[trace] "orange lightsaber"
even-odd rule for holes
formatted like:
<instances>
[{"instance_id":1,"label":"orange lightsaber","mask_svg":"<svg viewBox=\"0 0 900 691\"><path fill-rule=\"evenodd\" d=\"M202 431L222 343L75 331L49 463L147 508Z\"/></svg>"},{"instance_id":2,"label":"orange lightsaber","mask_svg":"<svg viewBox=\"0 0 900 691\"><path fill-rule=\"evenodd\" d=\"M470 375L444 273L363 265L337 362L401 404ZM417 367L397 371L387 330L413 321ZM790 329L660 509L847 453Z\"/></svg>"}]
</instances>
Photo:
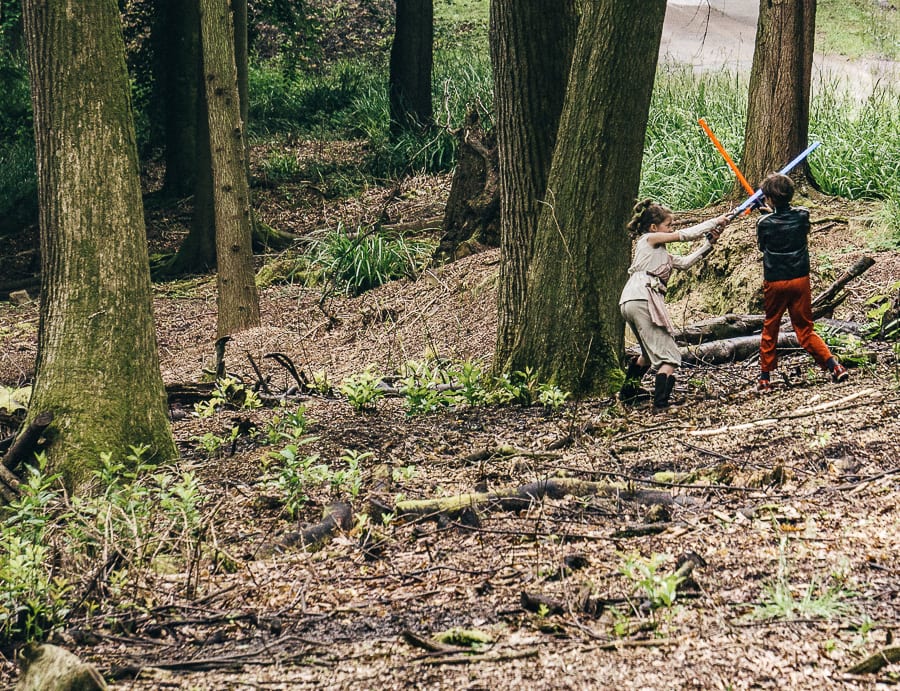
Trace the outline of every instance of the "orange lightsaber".
<instances>
[{"instance_id":1,"label":"orange lightsaber","mask_svg":"<svg viewBox=\"0 0 900 691\"><path fill-rule=\"evenodd\" d=\"M755 192L754 188L749 183L736 165L703 118L699 118L699 123L728 165L730 167L745 190L752 196Z\"/></svg>"}]
</instances>

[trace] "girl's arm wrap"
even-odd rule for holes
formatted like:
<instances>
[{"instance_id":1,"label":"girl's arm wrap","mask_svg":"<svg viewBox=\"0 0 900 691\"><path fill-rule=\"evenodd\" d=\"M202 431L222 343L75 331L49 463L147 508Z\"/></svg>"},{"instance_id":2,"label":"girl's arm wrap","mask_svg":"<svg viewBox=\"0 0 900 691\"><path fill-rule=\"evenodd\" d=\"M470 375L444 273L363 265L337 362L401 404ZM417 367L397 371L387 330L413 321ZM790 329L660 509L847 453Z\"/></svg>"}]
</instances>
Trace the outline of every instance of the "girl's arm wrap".
<instances>
[{"instance_id":1,"label":"girl's arm wrap","mask_svg":"<svg viewBox=\"0 0 900 691\"><path fill-rule=\"evenodd\" d=\"M688 269L712 251L713 245L707 240L702 246L689 255L683 256L679 256L673 255L673 267L680 270Z\"/></svg>"},{"instance_id":2,"label":"girl's arm wrap","mask_svg":"<svg viewBox=\"0 0 900 691\"><path fill-rule=\"evenodd\" d=\"M703 237L710 232L716 227L716 219L714 218L689 228L677 231L682 241L691 241L699 239Z\"/></svg>"}]
</instances>

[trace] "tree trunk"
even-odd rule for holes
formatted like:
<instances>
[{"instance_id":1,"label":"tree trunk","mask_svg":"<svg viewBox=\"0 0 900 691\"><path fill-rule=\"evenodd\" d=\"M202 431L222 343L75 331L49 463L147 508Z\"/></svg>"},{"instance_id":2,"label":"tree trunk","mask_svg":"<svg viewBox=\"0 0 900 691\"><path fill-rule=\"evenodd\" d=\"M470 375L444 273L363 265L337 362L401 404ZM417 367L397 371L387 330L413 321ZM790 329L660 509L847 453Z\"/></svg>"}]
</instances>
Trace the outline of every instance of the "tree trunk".
<instances>
[{"instance_id":1,"label":"tree trunk","mask_svg":"<svg viewBox=\"0 0 900 691\"><path fill-rule=\"evenodd\" d=\"M391 131L395 134L411 128L422 128L431 125L433 116L431 87L433 56L433 0L396 0L396 21L390 59L389 94Z\"/></svg>"},{"instance_id":2,"label":"tree trunk","mask_svg":"<svg viewBox=\"0 0 900 691\"><path fill-rule=\"evenodd\" d=\"M176 451L167 418L152 310L148 257L130 95L118 9L114 0L106 0L74 6L63 0L27 0L23 3L33 99L40 210L42 284L36 377L29 415L49 410L55 417L47 433L52 442L48 452L49 472L59 472L72 490L83 483L103 452L121 454L131 445L146 444L155 460L174 458Z\"/></svg>"},{"instance_id":3,"label":"tree trunk","mask_svg":"<svg viewBox=\"0 0 900 691\"><path fill-rule=\"evenodd\" d=\"M490 34L498 141L500 180L500 227L501 261L498 300L498 328L494 362L498 373L507 362L520 327L525 298L527 272L532 256L534 237L544 197L574 49L577 19L574 0L495 0L491 3Z\"/></svg>"},{"instance_id":4,"label":"tree trunk","mask_svg":"<svg viewBox=\"0 0 900 691\"><path fill-rule=\"evenodd\" d=\"M234 33L229 6L216 0L201 0L201 38L212 166L218 276L218 337L259 325L260 321L258 293L256 288L251 243L251 219L243 133L234 49Z\"/></svg>"},{"instance_id":5,"label":"tree trunk","mask_svg":"<svg viewBox=\"0 0 900 691\"><path fill-rule=\"evenodd\" d=\"M215 212L213 194L212 163L207 106L205 88L200 84L195 115L197 121L195 154L196 160L196 173L194 181L194 200L191 227L175 255L162 273L172 275L203 272L215 268L217 262ZM199 82L202 78L202 69L197 77Z\"/></svg>"},{"instance_id":6,"label":"tree trunk","mask_svg":"<svg viewBox=\"0 0 900 691\"><path fill-rule=\"evenodd\" d=\"M638 188L643 145L666 4L664 0L633 4L601 0L584 4L543 210L540 216L529 273L522 327L509 362L510 371L531 368L540 381L554 383L576 395L608 390L623 347L623 321L618 308L618 296L625 281L631 246L625 228Z\"/></svg>"},{"instance_id":7,"label":"tree trunk","mask_svg":"<svg viewBox=\"0 0 900 691\"><path fill-rule=\"evenodd\" d=\"M809 123L810 85L814 45L816 0L760 0L760 5L754 56L750 79L747 120L741 169L750 183L758 186L766 175L780 169L807 146ZM805 160L790 174L797 182L814 184Z\"/></svg>"},{"instance_id":8,"label":"tree trunk","mask_svg":"<svg viewBox=\"0 0 900 691\"><path fill-rule=\"evenodd\" d=\"M159 7L159 16L154 28L157 32L154 43L159 69L157 75L164 114L166 171L164 189L167 194L177 197L185 197L193 194L198 167L197 146L197 117L199 89L201 83L199 45L199 14L197 0L165 0Z\"/></svg>"}]
</instances>

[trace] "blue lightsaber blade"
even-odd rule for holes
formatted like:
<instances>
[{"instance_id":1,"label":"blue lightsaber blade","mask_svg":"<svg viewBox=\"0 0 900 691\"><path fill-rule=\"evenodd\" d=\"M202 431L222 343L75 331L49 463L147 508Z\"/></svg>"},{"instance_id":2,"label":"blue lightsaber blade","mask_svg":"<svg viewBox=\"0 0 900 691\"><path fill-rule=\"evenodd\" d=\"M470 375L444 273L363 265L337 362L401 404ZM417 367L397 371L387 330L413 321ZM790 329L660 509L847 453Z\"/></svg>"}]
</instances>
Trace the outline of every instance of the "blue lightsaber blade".
<instances>
[{"instance_id":1,"label":"blue lightsaber blade","mask_svg":"<svg viewBox=\"0 0 900 691\"><path fill-rule=\"evenodd\" d=\"M787 174L822 144L818 141L811 144L809 147L799 154L782 169L779 171L779 174ZM748 208L755 204L763 195L762 191L759 189L739 206L729 212L729 216L735 217Z\"/></svg>"}]
</instances>

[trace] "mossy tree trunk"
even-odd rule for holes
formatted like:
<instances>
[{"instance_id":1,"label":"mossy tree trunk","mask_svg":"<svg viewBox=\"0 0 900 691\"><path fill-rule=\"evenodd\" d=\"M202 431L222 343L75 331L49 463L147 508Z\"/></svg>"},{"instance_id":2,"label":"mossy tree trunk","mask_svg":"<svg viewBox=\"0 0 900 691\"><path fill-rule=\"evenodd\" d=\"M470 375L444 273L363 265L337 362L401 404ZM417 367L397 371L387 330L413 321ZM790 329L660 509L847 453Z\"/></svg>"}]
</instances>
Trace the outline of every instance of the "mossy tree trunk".
<instances>
[{"instance_id":1,"label":"mossy tree trunk","mask_svg":"<svg viewBox=\"0 0 900 691\"><path fill-rule=\"evenodd\" d=\"M50 470L61 472L69 487L75 489L85 481L102 452L123 453L130 445L147 444L154 459L170 459L177 455L168 422L153 319L147 249L130 94L118 8L114 0L99 0L74 6L63 0L27 0L23 3L33 104L40 208L42 287L36 376L29 416L50 410L55 417L48 431Z\"/></svg>"},{"instance_id":2,"label":"mossy tree trunk","mask_svg":"<svg viewBox=\"0 0 900 691\"><path fill-rule=\"evenodd\" d=\"M235 58L234 35L230 5L220 0L201 0L201 37L213 180L213 191L216 234L218 305L218 336L223 336L260 324L259 302L252 257L250 199Z\"/></svg>"},{"instance_id":3,"label":"mossy tree trunk","mask_svg":"<svg viewBox=\"0 0 900 691\"><path fill-rule=\"evenodd\" d=\"M608 390L611 372L617 369L623 345L623 323L618 307L618 296L626 278L631 243L624 229L637 193L645 133L666 4L664 0L654 0L637 4L600 0L583 4L563 110L528 276L522 326L509 360L510 370L522 370L531 367L540 380L554 383L576 395Z\"/></svg>"},{"instance_id":4,"label":"mossy tree trunk","mask_svg":"<svg viewBox=\"0 0 900 691\"><path fill-rule=\"evenodd\" d=\"M389 100L391 131L396 134L406 129L426 127L432 124L433 113L431 84L433 61L433 0L397 0L395 30L391 51L389 71Z\"/></svg>"},{"instance_id":5,"label":"mossy tree trunk","mask_svg":"<svg viewBox=\"0 0 900 691\"><path fill-rule=\"evenodd\" d=\"M761 0L749 89L747 119L741 168L746 178L757 187L766 175L781 168L808 146L810 89L815 30L816 0ZM813 182L805 160L790 174L797 182Z\"/></svg>"},{"instance_id":6,"label":"mossy tree trunk","mask_svg":"<svg viewBox=\"0 0 900 691\"><path fill-rule=\"evenodd\" d=\"M574 0L495 0L491 2L490 40L498 137L500 190L500 235L501 257L498 303L498 328L494 362L498 372L505 369L521 324L525 298L527 272L531 260L535 233L546 189L572 59L578 19Z\"/></svg>"}]
</instances>

